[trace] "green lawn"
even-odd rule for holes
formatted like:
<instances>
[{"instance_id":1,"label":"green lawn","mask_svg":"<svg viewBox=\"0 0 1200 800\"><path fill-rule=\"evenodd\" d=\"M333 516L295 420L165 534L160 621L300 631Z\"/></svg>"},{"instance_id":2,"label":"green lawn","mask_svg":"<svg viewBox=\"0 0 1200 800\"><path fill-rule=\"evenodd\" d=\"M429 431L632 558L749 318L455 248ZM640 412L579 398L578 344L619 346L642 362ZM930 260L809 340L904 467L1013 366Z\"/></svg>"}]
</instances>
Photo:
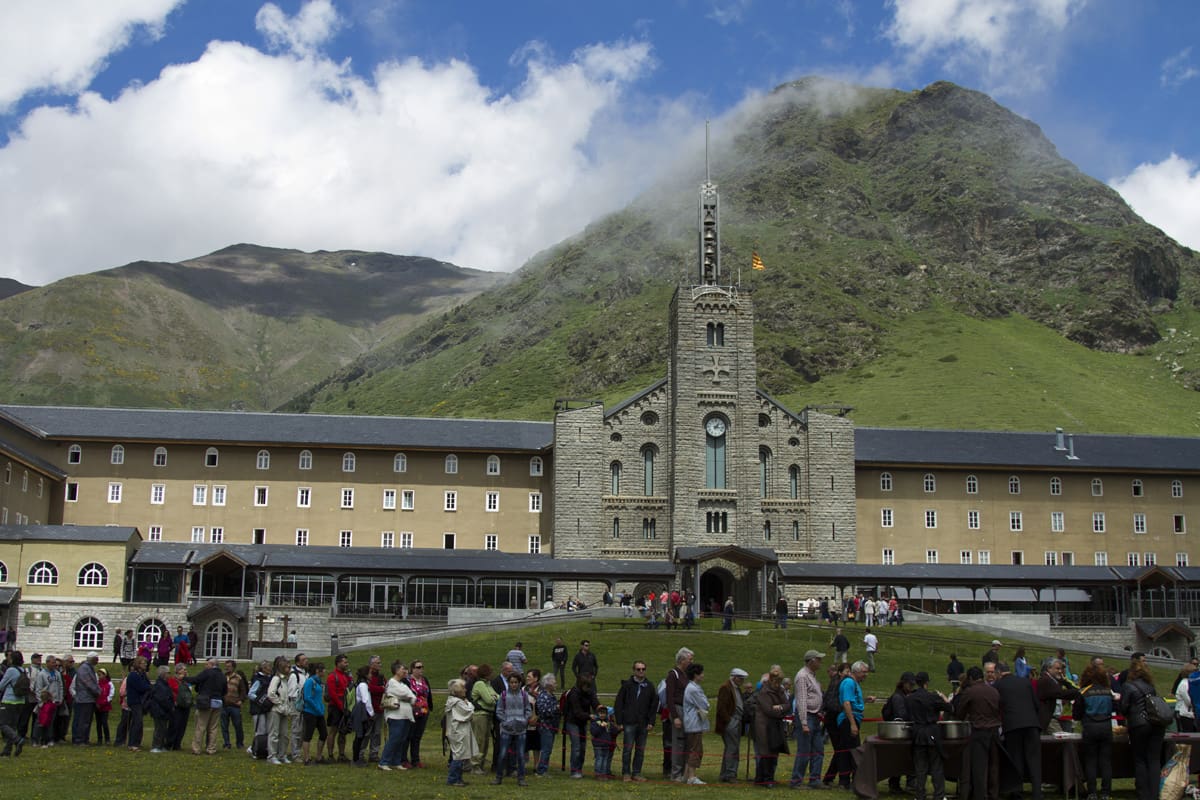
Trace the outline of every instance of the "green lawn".
<instances>
[{"instance_id":1,"label":"green lawn","mask_svg":"<svg viewBox=\"0 0 1200 800\"><path fill-rule=\"evenodd\" d=\"M298 798L473 797L515 791L515 783L507 780L503 789L486 786L487 777L467 776L472 785L466 790L445 787L445 762L438 739L441 702L438 698L423 748L429 769L384 773L374 768L275 766L249 759L245 752L221 751L214 757L195 757L186 751L158 754L105 747L28 749L19 759L0 761L0 780L7 791L18 786L21 798L60 798L82 794L106 800L187 797L215 791L222 800L269 797L275 800ZM488 632L380 651L384 660L421 658L436 693L468 662L499 664L517 637L521 639L532 666L547 668L555 636L562 636L573 652L581 638L589 638L600 665L599 689L610 698L636 658L646 661L655 682L667 672L679 647L689 646L706 669L706 691L712 699L733 666L745 668L754 678L778 662L790 676L798 669L803 652L811 647L824 650L831 637L829 629L793 622L787 631L773 630L769 624L745 623L750 635L740 636L718 633L713 621L703 620L700 631L600 631L585 621L542 626L518 632ZM938 688L946 689L944 671L949 652L957 652L966 665L978 664L991 636L947 629L907 625L902 628L880 629L879 671L868 678L864 690L885 699L902 670L929 671ZM580 798L655 794L659 798L683 797L706 789L656 782L641 785L570 780L556 768L548 778L534 779L520 793L538 797L556 797L567 791ZM721 749L718 737L707 737L701 778L715 783ZM661 738L651 735L645 773L653 780L661 763ZM852 656L861 655L862 627L848 626ZM725 794L750 794L753 788L718 785L714 789ZM1086 653L1073 651L1068 655L1076 672L1086 660ZM367 652L351 653L352 668L366 662ZM1047 653L1044 648L1028 648L1031 663ZM786 756L777 777L790 775L791 760ZM1016 643L1007 644L1001 654L1010 659ZM1119 785L1122 796L1132 796L1132 785ZM1157 670L1160 686L1172 672ZM880 703L868 707L868 717L878 714ZM560 764L557 746L553 763ZM585 772L590 771L590 747ZM619 773L619 751L614 758Z\"/></svg>"}]
</instances>

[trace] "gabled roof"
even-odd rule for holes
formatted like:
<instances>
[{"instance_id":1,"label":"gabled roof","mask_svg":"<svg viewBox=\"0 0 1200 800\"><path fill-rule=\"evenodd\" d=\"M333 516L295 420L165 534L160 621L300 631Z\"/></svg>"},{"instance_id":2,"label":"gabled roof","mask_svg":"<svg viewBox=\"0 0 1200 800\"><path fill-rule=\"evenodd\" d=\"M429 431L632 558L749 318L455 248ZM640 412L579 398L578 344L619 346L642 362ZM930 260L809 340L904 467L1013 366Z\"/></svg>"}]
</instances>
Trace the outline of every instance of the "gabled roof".
<instances>
[{"instance_id":1,"label":"gabled roof","mask_svg":"<svg viewBox=\"0 0 1200 800\"><path fill-rule=\"evenodd\" d=\"M1074 459L1068 459L1068 450L1056 450L1056 433L899 429L860 427L855 430L855 459L858 464L905 464L939 466L1040 468L1058 470L1141 470L1194 473L1200 470L1200 438L1094 434L1073 434Z\"/></svg>"},{"instance_id":2,"label":"gabled roof","mask_svg":"<svg viewBox=\"0 0 1200 800\"><path fill-rule=\"evenodd\" d=\"M0 453L7 454L12 458L52 478L59 480L65 479L67 474L58 467L36 455L15 446L10 442L0 438Z\"/></svg>"},{"instance_id":3,"label":"gabled roof","mask_svg":"<svg viewBox=\"0 0 1200 800\"><path fill-rule=\"evenodd\" d=\"M1185 619L1139 619L1134 622L1136 628L1148 639L1155 641L1172 634L1181 636L1190 641L1194 641L1196 636Z\"/></svg>"},{"instance_id":4,"label":"gabled roof","mask_svg":"<svg viewBox=\"0 0 1200 800\"><path fill-rule=\"evenodd\" d=\"M135 527L99 526L41 525L27 525L25 526L0 526L0 541L61 541L107 543L127 543L131 541L141 541L141 535Z\"/></svg>"},{"instance_id":5,"label":"gabled roof","mask_svg":"<svg viewBox=\"0 0 1200 800\"><path fill-rule=\"evenodd\" d=\"M664 377L648 387L604 410L604 415L606 419L611 417L650 394L666 385L668 379Z\"/></svg>"},{"instance_id":6,"label":"gabled roof","mask_svg":"<svg viewBox=\"0 0 1200 800\"><path fill-rule=\"evenodd\" d=\"M553 442L553 424L545 422L407 417L294 414L143 409L0 405L0 416L42 438L68 440L137 441L167 441L360 447L388 449L451 449L481 451L543 451Z\"/></svg>"},{"instance_id":7,"label":"gabled roof","mask_svg":"<svg viewBox=\"0 0 1200 800\"><path fill-rule=\"evenodd\" d=\"M393 574L418 572L456 574L549 577L588 577L671 578L675 567L668 561L622 559L554 558L548 555L511 553L483 550L416 548L385 548L299 547L292 545L213 545L167 542L145 542L130 561L134 567L197 567L223 551L253 568L306 573L338 571Z\"/></svg>"}]
</instances>

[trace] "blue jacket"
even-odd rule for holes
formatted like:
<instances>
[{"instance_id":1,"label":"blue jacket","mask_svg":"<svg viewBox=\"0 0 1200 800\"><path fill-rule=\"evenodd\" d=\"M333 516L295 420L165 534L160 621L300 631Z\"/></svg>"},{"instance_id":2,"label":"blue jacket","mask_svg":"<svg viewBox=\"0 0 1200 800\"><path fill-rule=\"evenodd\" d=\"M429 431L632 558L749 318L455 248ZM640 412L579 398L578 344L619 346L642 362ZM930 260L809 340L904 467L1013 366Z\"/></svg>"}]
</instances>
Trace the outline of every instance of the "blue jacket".
<instances>
[{"instance_id":1,"label":"blue jacket","mask_svg":"<svg viewBox=\"0 0 1200 800\"><path fill-rule=\"evenodd\" d=\"M126 683L126 701L129 706L143 705L148 694L151 688L151 683L144 673L135 671L129 674Z\"/></svg>"},{"instance_id":2,"label":"blue jacket","mask_svg":"<svg viewBox=\"0 0 1200 800\"><path fill-rule=\"evenodd\" d=\"M302 713L318 716L324 716L325 712L324 695L324 684L316 674L309 676L302 687L303 699Z\"/></svg>"}]
</instances>

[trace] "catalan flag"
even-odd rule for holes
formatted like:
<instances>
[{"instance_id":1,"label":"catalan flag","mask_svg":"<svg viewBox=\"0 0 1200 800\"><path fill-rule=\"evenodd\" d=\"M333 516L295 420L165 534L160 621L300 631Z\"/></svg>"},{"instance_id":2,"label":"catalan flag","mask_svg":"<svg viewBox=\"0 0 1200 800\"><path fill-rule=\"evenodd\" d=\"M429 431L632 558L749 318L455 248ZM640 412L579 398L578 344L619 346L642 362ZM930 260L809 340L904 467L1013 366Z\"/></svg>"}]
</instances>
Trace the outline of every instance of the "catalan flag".
<instances>
[{"instance_id":1,"label":"catalan flag","mask_svg":"<svg viewBox=\"0 0 1200 800\"><path fill-rule=\"evenodd\" d=\"M760 256L756 251L752 251L752 263L751 265L753 270L760 271L765 270L765 266Z\"/></svg>"}]
</instances>

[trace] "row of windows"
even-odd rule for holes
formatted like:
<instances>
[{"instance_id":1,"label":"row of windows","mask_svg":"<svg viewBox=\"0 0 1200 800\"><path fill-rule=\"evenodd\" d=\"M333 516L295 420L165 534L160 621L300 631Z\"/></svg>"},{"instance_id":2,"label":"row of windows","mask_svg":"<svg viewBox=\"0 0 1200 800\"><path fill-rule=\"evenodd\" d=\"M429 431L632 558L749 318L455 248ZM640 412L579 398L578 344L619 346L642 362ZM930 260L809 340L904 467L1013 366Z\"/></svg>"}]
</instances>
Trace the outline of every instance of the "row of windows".
<instances>
[{"instance_id":1,"label":"row of windows","mask_svg":"<svg viewBox=\"0 0 1200 800\"><path fill-rule=\"evenodd\" d=\"M195 484L193 488L192 506L227 506L227 487L222 485ZM398 497L400 510L415 511L415 490L384 489L382 497L382 509L396 510ZM297 487L296 506L300 508L311 508L315 491L313 487ZM355 509L356 490L350 486L340 489L340 509ZM266 508L269 504L269 486L255 486L253 492L253 506ZM151 484L150 505L165 505L167 484ZM113 482L108 484L107 495L108 502L116 504L123 502L123 483ZM489 512L498 512L500 508L500 491L486 491L484 509ZM455 512L459 508L457 491L444 491L443 510ZM542 509L542 496L540 492L531 492L528 496L528 511L539 514ZM69 482L66 486L66 502L78 502L80 496L78 482Z\"/></svg>"},{"instance_id":2,"label":"row of windows","mask_svg":"<svg viewBox=\"0 0 1200 800\"><path fill-rule=\"evenodd\" d=\"M414 548L414 533L410 531L389 531L381 531L379 547L409 549ZM194 526L191 530L191 543L203 543L220 544L225 542L225 527L214 527ZM354 532L350 530L340 530L338 537L338 546L347 548L354 547ZM483 550L499 550L499 534L489 533L484 535ZM310 542L310 529L296 529L294 543L298 546L308 546ZM529 553L541 553L541 535L529 535L527 542ZM163 526L151 526L148 531L148 541L163 541ZM443 534L443 549L456 549L457 534L448 532ZM253 544L266 544L266 529L253 529Z\"/></svg>"},{"instance_id":3,"label":"row of windows","mask_svg":"<svg viewBox=\"0 0 1200 800\"><path fill-rule=\"evenodd\" d=\"M1050 512L1050 533L1065 533L1065 513L1060 511ZM1009 511L1009 531L1021 533L1024 529L1023 511ZM1097 533L1107 533L1106 512L1092 512L1092 532ZM1132 532L1136 534L1146 534L1148 530L1146 513L1133 513ZM1176 534L1185 534L1187 531L1185 514L1172 514L1172 531ZM938 510L928 508L924 513L924 528L935 530L938 526ZM981 529L981 512L977 510L967 510L967 529L976 530ZM881 528L894 528L895 520L894 510L889 508L881 508Z\"/></svg>"},{"instance_id":4,"label":"row of windows","mask_svg":"<svg viewBox=\"0 0 1200 800\"><path fill-rule=\"evenodd\" d=\"M58 569L54 563L49 561L38 561L30 566L27 575L27 583L31 585L39 585L54 586L59 584L59 576ZM108 572L105 566L97 562L90 562L82 566L77 574L77 585L83 587L107 587L109 582ZM8 569L4 563L0 561L0 583L6 583L8 579Z\"/></svg>"},{"instance_id":5,"label":"row of windows","mask_svg":"<svg viewBox=\"0 0 1200 800\"><path fill-rule=\"evenodd\" d=\"M1043 564L1047 566L1075 566L1074 553L1067 551L1043 551ZM976 563L980 565L988 565L992 563L990 550L959 550L959 563L965 565ZM1157 564L1157 554L1153 552L1127 552L1125 563L1129 566L1153 566ZM881 555L881 564L886 565L895 565L895 552L893 548L883 548ZM1108 551L1096 551L1093 555L1094 566L1109 566ZM925 564L938 564L940 557L938 549L928 548L925 555ZM1189 554L1186 552L1175 552L1175 567L1189 567ZM1014 565L1022 565L1026 563L1023 550L1010 551L1010 563Z\"/></svg>"},{"instance_id":6,"label":"row of windows","mask_svg":"<svg viewBox=\"0 0 1200 800\"><path fill-rule=\"evenodd\" d=\"M13 464L7 461L4 471L4 485L11 485L13 478ZM29 491L30 477L28 470L23 470L21 480L21 492L26 493ZM39 498L43 496L45 483L43 477L38 476L36 482L36 493Z\"/></svg>"},{"instance_id":7,"label":"row of windows","mask_svg":"<svg viewBox=\"0 0 1200 800\"><path fill-rule=\"evenodd\" d=\"M934 493L937 489L937 479L934 473L924 473L922 480L924 493ZM880 490L884 492L893 491L894 481L891 473L883 471L880 475ZM979 493L979 481L976 475L968 475L965 479L966 494L973 495ZM1060 477L1050 477L1049 482L1050 496L1062 496L1063 483ZM1141 479L1132 479L1130 485L1131 495L1135 497L1145 497L1145 485ZM1013 475L1008 478L1008 493L1018 496L1021 492L1021 477ZM1103 479L1093 478L1091 482L1091 495L1097 497L1104 495ZM1171 497L1178 499L1183 497L1183 482L1177 479L1170 484Z\"/></svg>"},{"instance_id":8,"label":"row of windows","mask_svg":"<svg viewBox=\"0 0 1200 800\"><path fill-rule=\"evenodd\" d=\"M646 496L653 496L655 484L655 463L658 451L654 445L646 445L641 449L642 463L642 493ZM725 488L724 473L724 450L722 442L718 451L716 444L711 448L706 488ZM759 496L763 498L771 497L772 475L772 452L766 447L760 448L759 459ZM788 484L787 491L789 499L799 499L801 488L801 471L799 466L793 464L788 467ZM621 461L612 461L610 465L610 495L621 495L622 489L623 465Z\"/></svg>"},{"instance_id":9,"label":"row of windows","mask_svg":"<svg viewBox=\"0 0 1200 800\"><path fill-rule=\"evenodd\" d=\"M499 475L501 470L501 461L499 456L491 455L486 458L485 470L487 475ZM263 449L256 453L256 468L260 470L270 470L271 455L269 450ZM312 451L302 450L298 457L298 468L302 470L312 470L314 459ZM110 453L110 464L121 465L125 460L125 447L119 444L112 447ZM161 446L154 450L152 462L155 467L163 467L167 465L168 450ZM347 452L342 455L342 472L354 472L356 468L356 453ZM529 474L534 477L543 475L544 464L541 457L533 456L529 462ZM204 464L208 467L217 467L219 463L219 450L213 446L206 450ZM447 474L458 474L458 455L450 454L444 458L444 469ZM396 453L393 460L393 471L399 473L407 472L407 455L403 453ZM79 464L82 460L82 447L78 444L69 446L68 455L68 464Z\"/></svg>"},{"instance_id":10,"label":"row of windows","mask_svg":"<svg viewBox=\"0 0 1200 800\"><path fill-rule=\"evenodd\" d=\"M234 658L236 636L232 626L222 620L217 620L209 625L203 637L204 651L198 654L220 658ZM77 650L102 650L104 645L104 627L101 621L93 617L84 617L77 622L73 628L72 647ZM165 624L161 620L151 619L143 622L138 628L137 641L155 643L167 629Z\"/></svg>"},{"instance_id":11,"label":"row of windows","mask_svg":"<svg viewBox=\"0 0 1200 800\"><path fill-rule=\"evenodd\" d=\"M28 525L30 522L30 517L18 511L14 515L13 525ZM0 510L0 525L8 525L10 513L8 507L2 507ZM33 524L40 524L38 521Z\"/></svg>"}]
</instances>

